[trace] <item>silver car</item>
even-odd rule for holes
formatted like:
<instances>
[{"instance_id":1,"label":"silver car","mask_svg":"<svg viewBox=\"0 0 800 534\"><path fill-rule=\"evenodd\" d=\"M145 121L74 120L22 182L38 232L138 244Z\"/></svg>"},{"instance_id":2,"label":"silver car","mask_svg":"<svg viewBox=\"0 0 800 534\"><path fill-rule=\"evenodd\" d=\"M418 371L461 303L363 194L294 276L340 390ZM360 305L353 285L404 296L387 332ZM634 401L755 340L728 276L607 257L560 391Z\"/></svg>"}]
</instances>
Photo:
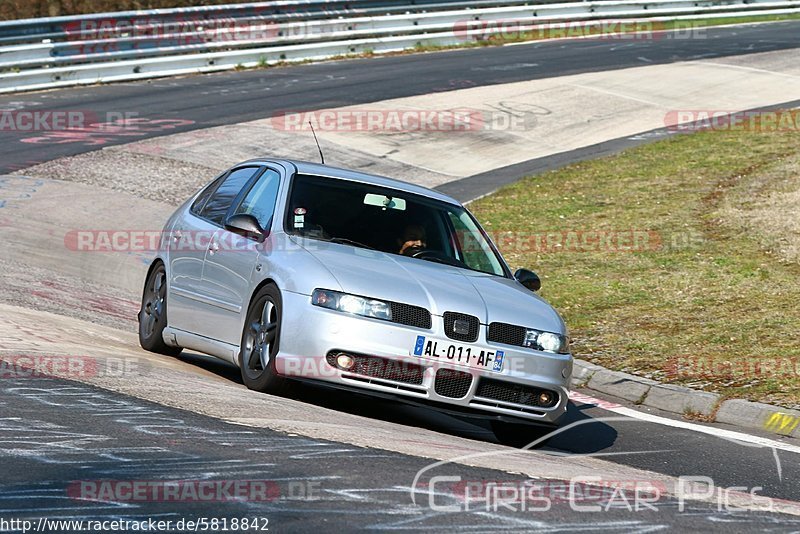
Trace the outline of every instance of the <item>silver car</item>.
<instances>
[{"instance_id":1,"label":"silver car","mask_svg":"<svg viewBox=\"0 0 800 534\"><path fill-rule=\"evenodd\" d=\"M565 325L558 313L536 293L541 283L533 272L522 269L513 274L478 222L459 202L436 191L404 182L306 162L259 159L236 165L211 182L175 212L165 226L159 250L147 274L139 319L140 344L147 350L175 356L184 348L213 355L237 365L248 389L281 394L293 383L288 378L307 380L437 406L440 410L486 416L501 439L521 421L552 427L566 410L573 361Z\"/></svg>"}]
</instances>

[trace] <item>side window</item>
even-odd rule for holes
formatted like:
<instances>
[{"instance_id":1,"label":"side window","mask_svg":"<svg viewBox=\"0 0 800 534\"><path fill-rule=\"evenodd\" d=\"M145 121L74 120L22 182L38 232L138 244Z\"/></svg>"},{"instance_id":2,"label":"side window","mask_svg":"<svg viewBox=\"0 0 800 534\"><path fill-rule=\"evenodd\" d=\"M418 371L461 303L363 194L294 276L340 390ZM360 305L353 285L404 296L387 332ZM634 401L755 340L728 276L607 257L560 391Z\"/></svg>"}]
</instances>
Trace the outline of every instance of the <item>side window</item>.
<instances>
[{"instance_id":1,"label":"side window","mask_svg":"<svg viewBox=\"0 0 800 534\"><path fill-rule=\"evenodd\" d=\"M470 217L464 212L458 215L450 211L448 214L455 233L455 238L463 256L460 260L473 269L488 273L503 275L503 268L492 251L489 245L483 238Z\"/></svg>"},{"instance_id":2,"label":"side window","mask_svg":"<svg viewBox=\"0 0 800 534\"><path fill-rule=\"evenodd\" d=\"M220 186L216 190L202 209L200 215L205 218L221 226L224 224L225 217L232 203L250 178L259 170L259 167L245 167L231 172Z\"/></svg>"},{"instance_id":3,"label":"side window","mask_svg":"<svg viewBox=\"0 0 800 534\"><path fill-rule=\"evenodd\" d=\"M258 179L236 210L234 214L249 214L254 216L258 221L262 228L269 229L271 225L273 217L278 194L278 190L280 183L280 177L279 173L271 169L267 169Z\"/></svg>"},{"instance_id":4,"label":"side window","mask_svg":"<svg viewBox=\"0 0 800 534\"><path fill-rule=\"evenodd\" d=\"M191 212L196 215L199 215L204 206L212 194L216 189L223 179L226 173L223 174L212 181L212 183L207 186L195 200L191 207Z\"/></svg>"}]
</instances>

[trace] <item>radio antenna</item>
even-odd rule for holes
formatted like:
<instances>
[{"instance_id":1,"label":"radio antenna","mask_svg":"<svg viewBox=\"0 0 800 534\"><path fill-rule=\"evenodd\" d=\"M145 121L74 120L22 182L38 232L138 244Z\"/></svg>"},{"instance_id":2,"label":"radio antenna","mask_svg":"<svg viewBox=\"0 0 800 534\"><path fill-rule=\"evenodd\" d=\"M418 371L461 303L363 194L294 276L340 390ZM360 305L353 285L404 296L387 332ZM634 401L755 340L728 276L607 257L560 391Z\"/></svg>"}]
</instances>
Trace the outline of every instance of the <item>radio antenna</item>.
<instances>
[{"instance_id":1,"label":"radio antenna","mask_svg":"<svg viewBox=\"0 0 800 534\"><path fill-rule=\"evenodd\" d=\"M312 122L309 119L308 123L310 127L315 141L318 148L319 154L321 159L321 163L324 165L325 164L323 152L322 151L315 132Z\"/></svg>"}]
</instances>

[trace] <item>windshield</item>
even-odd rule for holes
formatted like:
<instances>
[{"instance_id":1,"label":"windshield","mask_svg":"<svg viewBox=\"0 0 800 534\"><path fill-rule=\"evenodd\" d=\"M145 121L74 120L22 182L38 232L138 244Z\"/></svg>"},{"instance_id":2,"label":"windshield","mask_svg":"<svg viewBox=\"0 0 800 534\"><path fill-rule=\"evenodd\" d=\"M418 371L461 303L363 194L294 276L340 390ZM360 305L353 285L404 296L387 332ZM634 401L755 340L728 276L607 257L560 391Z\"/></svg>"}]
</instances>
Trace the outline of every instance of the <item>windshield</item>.
<instances>
[{"instance_id":1,"label":"windshield","mask_svg":"<svg viewBox=\"0 0 800 534\"><path fill-rule=\"evenodd\" d=\"M475 220L464 208L410 193L344 180L298 174L294 179L288 205L285 227L289 234L350 245L450 265L499 276L507 276L504 266Z\"/></svg>"}]
</instances>

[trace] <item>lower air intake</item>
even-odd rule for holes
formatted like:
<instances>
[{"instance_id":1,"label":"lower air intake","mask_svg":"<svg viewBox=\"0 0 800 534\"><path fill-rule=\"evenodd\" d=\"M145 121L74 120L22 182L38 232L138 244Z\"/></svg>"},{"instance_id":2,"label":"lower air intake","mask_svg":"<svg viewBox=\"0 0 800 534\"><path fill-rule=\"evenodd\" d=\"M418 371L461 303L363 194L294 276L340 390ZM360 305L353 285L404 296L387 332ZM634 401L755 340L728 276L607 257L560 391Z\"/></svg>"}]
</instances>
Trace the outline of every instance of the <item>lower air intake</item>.
<instances>
[{"instance_id":1,"label":"lower air intake","mask_svg":"<svg viewBox=\"0 0 800 534\"><path fill-rule=\"evenodd\" d=\"M436 374L434 389L437 394L443 397L458 399L466 396L471 386L473 378L470 373L449 369L439 369Z\"/></svg>"}]
</instances>

